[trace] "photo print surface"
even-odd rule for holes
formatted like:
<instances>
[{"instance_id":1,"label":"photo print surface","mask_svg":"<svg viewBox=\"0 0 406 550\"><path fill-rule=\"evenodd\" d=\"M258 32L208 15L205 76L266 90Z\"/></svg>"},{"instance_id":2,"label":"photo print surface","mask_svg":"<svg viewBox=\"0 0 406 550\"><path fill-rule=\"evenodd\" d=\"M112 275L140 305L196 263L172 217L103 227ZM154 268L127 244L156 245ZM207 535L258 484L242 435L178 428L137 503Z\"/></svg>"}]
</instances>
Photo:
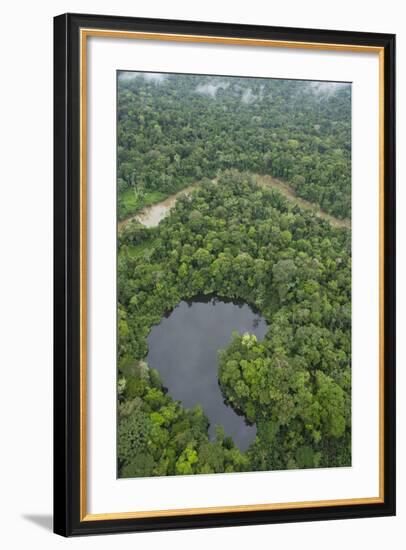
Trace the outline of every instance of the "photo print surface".
<instances>
[{"instance_id":1,"label":"photo print surface","mask_svg":"<svg viewBox=\"0 0 406 550\"><path fill-rule=\"evenodd\" d=\"M351 83L314 81L117 71L117 476L123 478L343 467L351 467Z\"/></svg>"}]
</instances>

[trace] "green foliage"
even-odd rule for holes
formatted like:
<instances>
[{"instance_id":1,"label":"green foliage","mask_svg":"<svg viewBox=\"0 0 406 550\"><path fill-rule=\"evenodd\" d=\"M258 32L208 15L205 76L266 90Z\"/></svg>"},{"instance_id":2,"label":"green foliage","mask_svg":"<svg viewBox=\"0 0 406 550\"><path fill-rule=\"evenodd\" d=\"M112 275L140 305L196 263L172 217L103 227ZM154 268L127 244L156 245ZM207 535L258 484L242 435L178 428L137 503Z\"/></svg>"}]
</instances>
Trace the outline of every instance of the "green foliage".
<instances>
[{"instance_id":1,"label":"green foliage","mask_svg":"<svg viewBox=\"0 0 406 550\"><path fill-rule=\"evenodd\" d=\"M254 448L266 462L266 469L276 469L282 464L303 468L317 466L331 439L340 440L345 446L345 435L350 433L350 418L344 391L333 378L316 369L315 365L303 362L293 351L288 342L282 350L271 328L266 339L260 343L256 342L256 338L248 334L241 336L235 335L229 347L220 354L219 379L224 394L227 400L238 412L242 412L250 422L256 422L261 427Z\"/></svg>"},{"instance_id":2,"label":"green foliage","mask_svg":"<svg viewBox=\"0 0 406 550\"><path fill-rule=\"evenodd\" d=\"M336 229L310 212L294 207L278 192L259 188L249 175L228 171L219 175L217 182L206 182L190 196L180 197L169 216L153 229L142 228L137 224L129 224L120 236L120 249L135 247L135 254L120 254L118 266L119 338L118 346L119 368L118 468L120 477L167 475L336 466L351 464L351 369L351 263L350 259L351 233L345 229ZM243 301L257 308L267 321L269 329L263 341L250 334L233 335L228 347L219 353L219 383L228 404L257 426L257 438L243 454L219 426L214 442L209 439L207 418L200 406L186 410L166 392L158 374L143 361L147 353L147 337L151 328L182 299L190 299L199 294L214 295ZM290 143L293 151L298 145Z\"/></svg>"},{"instance_id":3,"label":"green foliage","mask_svg":"<svg viewBox=\"0 0 406 550\"><path fill-rule=\"evenodd\" d=\"M191 75L168 75L160 84L133 74L134 78L118 78L118 216L122 219L143 207L206 177L212 179L219 171L233 168L238 170L271 175L289 182L299 196L319 205L323 210L341 218L349 218L351 210L351 88L347 85L323 92L309 82L253 78L220 77L216 78Z\"/></svg>"},{"instance_id":4,"label":"green foliage","mask_svg":"<svg viewBox=\"0 0 406 550\"><path fill-rule=\"evenodd\" d=\"M154 190L149 192L141 191L135 186L127 187L123 179L122 182L124 189L118 196L118 218L121 220L141 209L142 207L150 205L165 199L169 194Z\"/></svg>"},{"instance_id":5,"label":"green foliage","mask_svg":"<svg viewBox=\"0 0 406 550\"><path fill-rule=\"evenodd\" d=\"M210 442L208 436L208 421L201 407L197 405L194 409L186 410L166 394L156 370L150 369L144 361L140 361L126 370L127 374L119 378L118 453L118 468L120 477L129 477L165 475L185 475L195 473L208 473L226 471L242 471L247 467L247 461L229 438L218 436L215 442Z\"/></svg>"}]
</instances>

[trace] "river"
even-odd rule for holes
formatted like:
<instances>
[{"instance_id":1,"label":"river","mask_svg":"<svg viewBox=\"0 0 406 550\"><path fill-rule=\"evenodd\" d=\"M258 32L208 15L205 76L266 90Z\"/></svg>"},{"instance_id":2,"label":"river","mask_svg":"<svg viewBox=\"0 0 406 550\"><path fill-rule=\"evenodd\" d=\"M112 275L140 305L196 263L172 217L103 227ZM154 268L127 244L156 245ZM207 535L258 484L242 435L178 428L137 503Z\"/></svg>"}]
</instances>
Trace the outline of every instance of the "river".
<instances>
[{"instance_id":1,"label":"river","mask_svg":"<svg viewBox=\"0 0 406 550\"><path fill-rule=\"evenodd\" d=\"M297 196L292 188L287 183L267 175L263 175L253 174L256 183L261 187L275 189L282 193L289 201L305 210L311 210L316 216L329 222L333 227L351 229L351 219L340 219L333 216L320 209L314 204ZM162 201L143 208L138 213L118 222L118 228L119 232L129 221L136 219L146 227L156 227L165 216L166 216L176 203L177 199L184 194L190 194L194 189L198 189L198 184L193 184Z\"/></svg>"},{"instance_id":2,"label":"river","mask_svg":"<svg viewBox=\"0 0 406 550\"><path fill-rule=\"evenodd\" d=\"M165 200L143 208L136 214L118 222L118 228L119 232L129 221L137 220L145 226L148 227L156 227L160 222L169 212L180 196L189 194L197 187L196 183L174 194L169 196Z\"/></svg>"}]
</instances>

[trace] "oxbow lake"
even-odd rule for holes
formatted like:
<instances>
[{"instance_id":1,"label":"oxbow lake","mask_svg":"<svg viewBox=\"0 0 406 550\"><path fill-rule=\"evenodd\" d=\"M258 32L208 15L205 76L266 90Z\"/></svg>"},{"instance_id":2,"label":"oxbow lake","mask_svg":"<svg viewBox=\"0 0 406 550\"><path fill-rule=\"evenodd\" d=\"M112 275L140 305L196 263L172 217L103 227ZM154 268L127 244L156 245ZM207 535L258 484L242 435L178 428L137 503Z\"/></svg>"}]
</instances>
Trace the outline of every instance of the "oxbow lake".
<instances>
[{"instance_id":1,"label":"oxbow lake","mask_svg":"<svg viewBox=\"0 0 406 550\"><path fill-rule=\"evenodd\" d=\"M267 325L264 319L256 313L246 304L240 304L211 297L207 298L197 298L190 302L183 301L157 325L153 327L148 338L149 352L147 358L148 364L160 372L164 385L174 399L180 400L187 409L200 403L210 422L209 435L212 440L215 436L215 425L223 425L226 436L231 436L238 447L245 451L256 436L256 427L247 425L243 416L237 415L231 407L225 404L218 382L218 351L226 347L231 341L232 332L236 331L241 334L248 332L256 335L258 339L262 339L267 331Z\"/></svg>"}]
</instances>

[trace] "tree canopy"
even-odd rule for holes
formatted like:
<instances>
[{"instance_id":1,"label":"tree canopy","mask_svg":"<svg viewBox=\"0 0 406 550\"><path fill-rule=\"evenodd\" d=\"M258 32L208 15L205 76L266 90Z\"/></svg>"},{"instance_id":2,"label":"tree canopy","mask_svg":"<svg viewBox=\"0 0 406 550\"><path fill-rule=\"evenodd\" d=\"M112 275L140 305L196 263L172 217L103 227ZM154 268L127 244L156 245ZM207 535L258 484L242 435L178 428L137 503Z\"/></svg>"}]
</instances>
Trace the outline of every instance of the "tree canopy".
<instances>
[{"instance_id":1,"label":"tree canopy","mask_svg":"<svg viewBox=\"0 0 406 550\"><path fill-rule=\"evenodd\" d=\"M216 183L203 178L199 190L179 198L170 215L154 228L146 228L136 221L129 222L119 234L118 277L119 340L118 345L118 396L119 400L118 441L119 476L124 477L245 471L351 465L351 232L344 228L335 228L312 213L291 205L278 191L260 188L249 174L229 170L219 174ZM203 294L244 301L258 310L270 327L262 342L249 333L233 336L228 347L219 353L219 382L225 399L235 410L257 426L257 437L246 452L241 452L220 426L213 442L208 436L208 418L200 406L188 410L172 399L158 373L146 364L147 338L151 327L182 300Z\"/></svg>"},{"instance_id":2,"label":"tree canopy","mask_svg":"<svg viewBox=\"0 0 406 550\"><path fill-rule=\"evenodd\" d=\"M299 196L318 205L327 212L339 218L349 218L351 211L351 85L341 84L257 78L217 77L190 75L149 75L134 73L119 73L118 100L118 212L120 220L142 207L157 201L204 177L213 179L220 170L233 169L261 174L269 174L288 182Z\"/></svg>"}]
</instances>

